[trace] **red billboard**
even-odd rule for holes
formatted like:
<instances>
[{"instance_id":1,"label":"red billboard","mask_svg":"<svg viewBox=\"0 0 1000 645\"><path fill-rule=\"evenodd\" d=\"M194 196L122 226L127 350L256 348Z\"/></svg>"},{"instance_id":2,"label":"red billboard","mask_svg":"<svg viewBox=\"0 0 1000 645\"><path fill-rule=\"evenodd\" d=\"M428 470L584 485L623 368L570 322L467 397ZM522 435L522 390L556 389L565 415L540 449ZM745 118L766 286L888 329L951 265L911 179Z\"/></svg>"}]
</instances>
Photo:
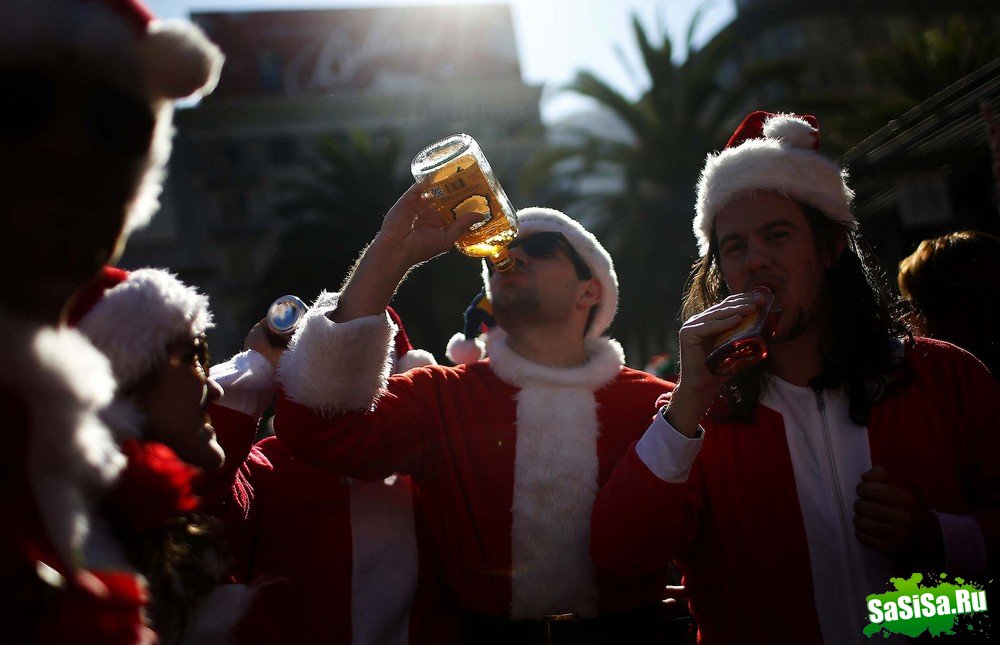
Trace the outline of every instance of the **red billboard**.
<instances>
[{"instance_id":1,"label":"red billboard","mask_svg":"<svg viewBox=\"0 0 1000 645\"><path fill-rule=\"evenodd\" d=\"M505 5L449 6L214 13L193 13L192 18L228 56L218 90L212 97L321 95L341 90L395 90L422 87L435 82L473 78L479 80L520 78L510 7Z\"/></svg>"}]
</instances>

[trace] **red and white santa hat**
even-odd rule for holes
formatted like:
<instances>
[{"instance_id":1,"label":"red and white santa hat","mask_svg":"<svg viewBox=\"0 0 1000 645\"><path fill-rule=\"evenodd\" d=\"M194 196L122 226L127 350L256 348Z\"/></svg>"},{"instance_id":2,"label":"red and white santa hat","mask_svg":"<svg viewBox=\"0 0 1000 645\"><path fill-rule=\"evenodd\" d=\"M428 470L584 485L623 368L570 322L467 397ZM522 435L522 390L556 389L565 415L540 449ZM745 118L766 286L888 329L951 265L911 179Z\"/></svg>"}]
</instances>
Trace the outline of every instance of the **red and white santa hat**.
<instances>
[{"instance_id":1,"label":"red and white santa hat","mask_svg":"<svg viewBox=\"0 0 1000 645\"><path fill-rule=\"evenodd\" d=\"M763 111L756 111L749 114L737 129L721 152L708 155L697 186L696 214L693 225L701 256L707 254L717 213L734 198L755 191L773 191L815 207L834 221L856 230L857 222L850 209L854 193L847 185L847 173L836 164L819 154L819 128L817 120L812 115L774 114Z\"/></svg>"},{"instance_id":2,"label":"red and white santa hat","mask_svg":"<svg viewBox=\"0 0 1000 645\"><path fill-rule=\"evenodd\" d=\"M600 338L606 331L616 315L618 300L618 282L612 257L595 236L574 219L556 209L537 207L529 207L517 211L518 227L518 238L541 232L558 232L563 234L602 286L602 297L591 325L584 337L591 339ZM455 364L476 362L486 357L486 345L473 334L479 323L451 337L445 355ZM491 302L490 276L488 264L484 260L482 275L485 299ZM478 301L473 301L473 309Z\"/></svg>"},{"instance_id":3,"label":"red and white santa hat","mask_svg":"<svg viewBox=\"0 0 1000 645\"><path fill-rule=\"evenodd\" d=\"M601 301L597 304L597 311L585 338L600 338L611 324L617 311L618 299L618 282L612 257L595 236L574 219L556 209L537 207L528 207L517 211L518 227L518 237L525 237L534 233L551 231L562 233L587 265L594 277L601 283L603 290ZM484 261L482 274L486 296L492 301L487 267Z\"/></svg>"},{"instance_id":4,"label":"red and white santa hat","mask_svg":"<svg viewBox=\"0 0 1000 645\"><path fill-rule=\"evenodd\" d=\"M389 317L396 327L396 331L393 339L392 370L393 374L401 373L417 367L437 364L433 355L428 351L414 348L409 339L400 317L392 307L387 307L386 311Z\"/></svg>"},{"instance_id":5,"label":"red and white santa hat","mask_svg":"<svg viewBox=\"0 0 1000 645\"><path fill-rule=\"evenodd\" d=\"M157 20L141 0L1 0L0 5L0 66L63 70L117 87L148 103L157 117L157 125L138 194L130 205L125 227L126 234L146 224L156 210L170 148L172 104L173 99L210 93L217 83L224 58L221 52L196 25L186 20Z\"/></svg>"},{"instance_id":6,"label":"red and white santa hat","mask_svg":"<svg viewBox=\"0 0 1000 645\"><path fill-rule=\"evenodd\" d=\"M78 296L69 319L109 360L120 388L134 384L166 360L169 346L180 339L199 336L213 326L208 298L163 269L145 268L130 272L106 266Z\"/></svg>"}]
</instances>

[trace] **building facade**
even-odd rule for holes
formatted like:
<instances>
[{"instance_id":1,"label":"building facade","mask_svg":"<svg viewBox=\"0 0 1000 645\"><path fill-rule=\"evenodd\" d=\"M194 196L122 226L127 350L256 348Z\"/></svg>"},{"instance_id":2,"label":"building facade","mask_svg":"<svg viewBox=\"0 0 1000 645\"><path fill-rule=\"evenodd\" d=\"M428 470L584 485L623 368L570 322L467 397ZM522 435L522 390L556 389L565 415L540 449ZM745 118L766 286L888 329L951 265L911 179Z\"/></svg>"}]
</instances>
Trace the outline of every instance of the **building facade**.
<instances>
[{"instance_id":1,"label":"building facade","mask_svg":"<svg viewBox=\"0 0 1000 645\"><path fill-rule=\"evenodd\" d=\"M389 134L400 142L396 176L408 174L409 159L425 145L455 132L469 132L480 142L513 202L520 205L516 181L520 168L543 140L539 108L541 88L523 84L509 6L487 5L219 13L196 13L192 17L228 56L218 90L199 105L178 111L174 152L159 214L150 228L132 237L122 264L127 267L166 266L209 293L218 324L211 337L214 352L226 355L238 350L250 325L261 317L269 301L282 293L262 293L263 275L272 266L275 246L283 234L313 214L288 212L289 184L298 180L316 180L317 157L324 141L347 141L358 130L376 138ZM369 219L356 224L372 236L385 212L372 212ZM477 271L471 263L462 283L475 284ZM336 289L343 276L331 269L328 288ZM350 264L351 258L337 258L330 267ZM460 315L463 302L446 303ZM439 332L447 337L460 319ZM386 179L386 192L399 185ZM384 195L390 205L396 195ZM299 293L306 300L316 293Z\"/></svg>"}]
</instances>

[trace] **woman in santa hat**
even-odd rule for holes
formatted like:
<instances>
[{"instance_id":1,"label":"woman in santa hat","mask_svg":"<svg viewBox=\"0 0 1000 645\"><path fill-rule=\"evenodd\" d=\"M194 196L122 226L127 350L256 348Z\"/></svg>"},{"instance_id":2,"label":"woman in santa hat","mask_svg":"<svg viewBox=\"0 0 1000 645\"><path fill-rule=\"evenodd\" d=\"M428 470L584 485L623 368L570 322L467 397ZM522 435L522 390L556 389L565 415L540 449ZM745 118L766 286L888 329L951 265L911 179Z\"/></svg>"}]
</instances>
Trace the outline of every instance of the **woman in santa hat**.
<instances>
[{"instance_id":1,"label":"woman in santa hat","mask_svg":"<svg viewBox=\"0 0 1000 645\"><path fill-rule=\"evenodd\" d=\"M194 493L209 489L225 459L209 414L209 406L223 394L221 388L209 378L208 345L204 334L213 325L207 298L162 269L142 269L130 273L107 267L81 296L70 320L108 357L118 388L116 399L104 415L128 461L105 505L109 525L124 547L129 563L148 579L152 599L150 604L151 624L164 643L225 639L236 630L254 598L254 589L239 585L223 585L229 579L230 569L222 522L200 512L200 500ZM228 431L252 439L252 424L246 423Z\"/></svg>"}]
</instances>

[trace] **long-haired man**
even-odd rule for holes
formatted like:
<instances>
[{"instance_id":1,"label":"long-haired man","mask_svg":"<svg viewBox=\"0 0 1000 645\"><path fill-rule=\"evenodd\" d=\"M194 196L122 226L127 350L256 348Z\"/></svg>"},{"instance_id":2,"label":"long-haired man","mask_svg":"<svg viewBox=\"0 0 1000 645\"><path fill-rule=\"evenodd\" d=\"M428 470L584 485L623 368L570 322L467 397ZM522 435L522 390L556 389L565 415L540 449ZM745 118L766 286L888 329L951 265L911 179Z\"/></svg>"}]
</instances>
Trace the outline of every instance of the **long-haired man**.
<instances>
[{"instance_id":1,"label":"long-haired man","mask_svg":"<svg viewBox=\"0 0 1000 645\"><path fill-rule=\"evenodd\" d=\"M755 112L748 116L722 152L708 157L699 184L695 230L701 252L685 302L686 321L680 330L681 370L677 387L642 439L629 451L594 503L591 550L601 571L628 578L675 558L680 562L702 643L775 642L778 627L802 644L866 642L867 595L885 592L891 576L907 577L920 571L986 578L994 567L1000 539L997 386L981 362L950 344L912 336L890 313L890 302L860 238L851 209L853 195L839 166L818 155L819 132L815 118ZM765 360L733 376L711 374L705 360L718 341L764 304L758 288L769 290L780 313Z\"/></svg>"}]
</instances>

